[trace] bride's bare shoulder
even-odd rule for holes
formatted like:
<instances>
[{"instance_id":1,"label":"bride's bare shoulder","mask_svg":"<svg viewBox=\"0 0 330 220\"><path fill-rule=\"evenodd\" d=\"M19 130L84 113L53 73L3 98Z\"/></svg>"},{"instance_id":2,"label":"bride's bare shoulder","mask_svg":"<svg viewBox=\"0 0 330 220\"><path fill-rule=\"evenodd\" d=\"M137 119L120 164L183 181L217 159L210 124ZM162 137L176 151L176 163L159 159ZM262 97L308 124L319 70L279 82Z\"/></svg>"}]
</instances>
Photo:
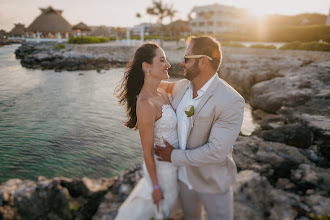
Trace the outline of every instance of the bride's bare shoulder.
<instances>
[{"instance_id":1,"label":"bride's bare shoulder","mask_svg":"<svg viewBox=\"0 0 330 220\"><path fill-rule=\"evenodd\" d=\"M138 99L137 97L136 111L137 117L138 115L138 120L140 118L144 120L150 117L148 116L151 116L151 118L154 118L156 114L156 108L154 104L150 99L149 97L139 97ZM139 116L143 116L144 117L139 117Z\"/></svg>"}]
</instances>

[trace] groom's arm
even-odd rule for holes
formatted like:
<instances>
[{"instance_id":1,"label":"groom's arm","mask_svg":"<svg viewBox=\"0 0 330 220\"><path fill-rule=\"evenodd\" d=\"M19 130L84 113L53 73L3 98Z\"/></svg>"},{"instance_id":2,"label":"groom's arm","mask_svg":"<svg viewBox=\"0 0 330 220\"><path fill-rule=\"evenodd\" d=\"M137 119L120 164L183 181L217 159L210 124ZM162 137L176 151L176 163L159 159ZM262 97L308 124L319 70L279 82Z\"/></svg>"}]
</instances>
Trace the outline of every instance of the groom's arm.
<instances>
[{"instance_id":1,"label":"groom's arm","mask_svg":"<svg viewBox=\"0 0 330 220\"><path fill-rule=\"evenodd\" d=\"M172 151L171 158L172 163L176 166L201 166L214 164L219 163L225 161L227 156L230 152L232 147L238 136L240 131L243 119L244 106L245 104L243 99L238 99L235 103L229 106L222 111L213 125L211 129L210 135L207 143L199 147L189 150L182 150L176 149Z\"/></svg>"}]
</instances>

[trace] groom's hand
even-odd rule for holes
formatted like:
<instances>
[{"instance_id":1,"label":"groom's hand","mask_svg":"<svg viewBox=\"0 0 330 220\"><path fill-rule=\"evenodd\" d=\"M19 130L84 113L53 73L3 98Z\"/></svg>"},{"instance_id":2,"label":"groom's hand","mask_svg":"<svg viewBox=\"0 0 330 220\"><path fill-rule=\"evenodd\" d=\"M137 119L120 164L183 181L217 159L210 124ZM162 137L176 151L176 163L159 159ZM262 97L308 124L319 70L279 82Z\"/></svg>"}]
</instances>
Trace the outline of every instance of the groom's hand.
<instances>
[{"instance_id":1,"label":"groom's hand","mask_svg":"<svg viewBox=\"0 0 330 220\"><path fill-rule=\"evenodd\" d=\"M160 158L156 158L158 159L156 160L163 161L171 162L171 156L172 152L175 148L171 145L165 140L164 141L164 145L165 143L166 147L162 147L157 145L155 145L155 154Z\"/></svg>"}]
</instances>

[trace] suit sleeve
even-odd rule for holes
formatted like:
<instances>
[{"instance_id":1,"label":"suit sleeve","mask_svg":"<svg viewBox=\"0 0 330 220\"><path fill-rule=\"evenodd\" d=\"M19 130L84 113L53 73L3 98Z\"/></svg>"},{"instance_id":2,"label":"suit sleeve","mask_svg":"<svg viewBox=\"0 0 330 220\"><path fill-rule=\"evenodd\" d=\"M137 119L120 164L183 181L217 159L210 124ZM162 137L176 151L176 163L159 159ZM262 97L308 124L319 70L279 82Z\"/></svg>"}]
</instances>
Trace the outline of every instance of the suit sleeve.
<instances>
[{"instance_id":1,"label":"suit sleeve","mask_svg":"<svg viewBox=\"0 0 330 220\"><path fill-rule=\"evenodd\" d=\"M211 129L210 135L207 143L199 147L189 150L185 150L175 149L172 153L171 157L172 163L176 166L202 166L221 163L225 161L227 156L230 152L232 147L238 136L240 131L243 119L244 106L245 104L244 99L240 97L233 104L229 106L224 108L218 116L213 125Z\"/></svg>"}]
</instances>

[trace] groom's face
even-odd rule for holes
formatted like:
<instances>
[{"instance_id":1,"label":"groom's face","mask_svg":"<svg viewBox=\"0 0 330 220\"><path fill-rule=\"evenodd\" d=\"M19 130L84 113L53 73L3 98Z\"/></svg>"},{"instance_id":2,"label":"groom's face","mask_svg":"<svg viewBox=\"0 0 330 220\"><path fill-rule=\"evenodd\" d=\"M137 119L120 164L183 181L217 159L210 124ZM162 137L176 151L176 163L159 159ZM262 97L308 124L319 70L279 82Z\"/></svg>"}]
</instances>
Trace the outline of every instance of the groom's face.
<instances>
[{"instance_id":1,"label":"groom's face","mask_svg":"<svg viewBox=\"0 0 330 220\"><path fill-rule=\"evenodd\" d=\"M198 66L199 59L197 58L185 58L181 63L181 65L184 69L184 77L189 80L191 81L199 75L200 73ZM192 52L192 43L191 43L187 46L185 55L189 56L190 55L194 55Z\"/></svg>"}]
</instances>

